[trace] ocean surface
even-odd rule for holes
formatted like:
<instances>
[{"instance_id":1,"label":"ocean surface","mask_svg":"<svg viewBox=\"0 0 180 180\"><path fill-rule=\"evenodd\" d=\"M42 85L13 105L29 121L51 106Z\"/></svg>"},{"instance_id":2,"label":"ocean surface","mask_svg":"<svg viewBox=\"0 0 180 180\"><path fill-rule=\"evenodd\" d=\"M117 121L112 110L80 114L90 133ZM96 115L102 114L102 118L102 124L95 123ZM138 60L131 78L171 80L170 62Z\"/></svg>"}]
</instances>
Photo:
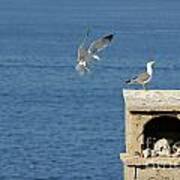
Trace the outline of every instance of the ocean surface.
<instances>
[{"instance_id":1,"label":"ocean surface","mask_svg":"<svg viewBox=\"0 0 180 180\"><path fill-rule=\"evenodd\" d=\"M0 0L0 180L123 180L123 168L118 153L125 151L124 140L124 107L122 93L122 88L142 89L138 86L127 86L124 81L144 70L146 62L151 58L156 59L155 73L149 89L180 89L180 0L154 0L148 1L136 0L130 1L114 0L17 0ZM115 33L114 43L100 54L102 60L91 65L91 73L81 76L74 69L76 63L77 49L88 27L91 31L89 39L91 41L105 34Z\"/></svg>"}]
</instances>

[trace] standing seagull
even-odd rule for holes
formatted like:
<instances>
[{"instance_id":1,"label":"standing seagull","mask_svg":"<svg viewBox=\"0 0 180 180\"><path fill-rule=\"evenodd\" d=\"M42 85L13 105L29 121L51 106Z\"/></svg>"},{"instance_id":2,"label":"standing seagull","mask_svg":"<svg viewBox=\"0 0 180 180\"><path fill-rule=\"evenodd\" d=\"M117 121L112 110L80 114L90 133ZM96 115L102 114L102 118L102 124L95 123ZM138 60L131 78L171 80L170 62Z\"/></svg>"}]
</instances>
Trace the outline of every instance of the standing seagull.
<instances>
[{"instance_id":1,"label":"standing seagull","mask_svg":"<svg viewBox=\"0 0 180 180\"><path fill-rule=\"evenodd\" d=\"M146 85L151 81L153 73L153 69L155 62L156 61L151 61L147 63L147 68L146 72L144 72L135 77L131 79L126 81L127 84L138 84L142 85L144 89L146 89Z\"/></svg>"},{"instance_id":2,"label":"standing seagull","mask_svg":"<svg viewBox=\"0 0 180 180\"><path fill-rule=\"evenodd\" d=\"M112 40L114 35L112 34L110 34L105 36L101 38L100 38L95 41L93 41L87 49L82 47L82 44L78 49L78 56L77 60L78 64L76 66L76 70L82 72L89 71L89 70L88 66L90 62L94 59L96 60L100 60L99 56L96 54L105 48L110 44Z\"/></svg>"}]
</instances>

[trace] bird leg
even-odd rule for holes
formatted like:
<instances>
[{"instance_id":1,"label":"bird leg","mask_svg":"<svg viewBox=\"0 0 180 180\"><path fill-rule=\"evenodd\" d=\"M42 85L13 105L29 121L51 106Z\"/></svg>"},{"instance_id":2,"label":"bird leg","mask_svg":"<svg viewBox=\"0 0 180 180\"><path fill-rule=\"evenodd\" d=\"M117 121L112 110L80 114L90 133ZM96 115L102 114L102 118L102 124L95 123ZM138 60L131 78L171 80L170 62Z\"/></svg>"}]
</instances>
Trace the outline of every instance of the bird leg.
<instances>
[{"instance_id":1,"label":"bird leg","mask_svg":"<svg viewBox=\"0 0 180 180\"><path fill-rule=\"evenodd\" d=\"M145 84L143 84L143 88L144 90L148 90Z\"/></svg>"},{"instance_id":2,"label":"bird leg","mask_svg":"<svg viewBox=\"0 0 180 180\"><path fill-rule=\"evenodd\" d=\"M90 72L90 69L85 66L84 69L88 72Z\"/></svg>"}]
</instances>

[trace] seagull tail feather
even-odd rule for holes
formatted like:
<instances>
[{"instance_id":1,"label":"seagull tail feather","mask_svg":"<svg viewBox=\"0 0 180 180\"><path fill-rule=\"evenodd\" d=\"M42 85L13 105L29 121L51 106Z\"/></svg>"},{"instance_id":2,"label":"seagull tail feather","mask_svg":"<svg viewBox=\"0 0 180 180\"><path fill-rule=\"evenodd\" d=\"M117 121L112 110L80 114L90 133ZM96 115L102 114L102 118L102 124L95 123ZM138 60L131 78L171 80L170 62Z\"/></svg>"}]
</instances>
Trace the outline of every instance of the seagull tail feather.
<instances>
[{"instance_id":1,"label":"seagull tail feather","mask_svg":"<svg viewBox=\"0 0 180 180\"><path fill-rule=\"evenodd\" d=\"M126 80L125 83L127 84L131 84L131 80Z\"/></svg>"},{"instance_id":2,"label":"seagull tail feather","mask_svg":"<svg viewBox=\"0 0 180 180\"><path fill-rule=\"evenodd\" d=\"M128 84L134 84L136 82L135 79L128 79L130 80L126 80L125 83Z\"/></svg>"}]
</instances>

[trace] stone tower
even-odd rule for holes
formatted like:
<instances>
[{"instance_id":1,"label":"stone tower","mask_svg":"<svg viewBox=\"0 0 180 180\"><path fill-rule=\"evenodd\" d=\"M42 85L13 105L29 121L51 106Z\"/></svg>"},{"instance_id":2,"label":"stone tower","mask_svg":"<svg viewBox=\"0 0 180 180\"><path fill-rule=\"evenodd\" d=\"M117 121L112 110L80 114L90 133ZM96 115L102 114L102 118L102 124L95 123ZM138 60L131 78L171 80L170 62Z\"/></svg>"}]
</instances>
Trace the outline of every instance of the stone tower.
<instances>
[{"instance_id":1,"label":"stone tower","mask_svg":"<svg viewBox=\"0 0 180 180\"><path fill-rule=\"evenodd\" d=\"M124 90L123 93L125 104L125 138L126 152L120 154L120 157L123 162L124 166L124 180L180 180L180 91L178 90Z\"/></svg>"}]
</instances>

